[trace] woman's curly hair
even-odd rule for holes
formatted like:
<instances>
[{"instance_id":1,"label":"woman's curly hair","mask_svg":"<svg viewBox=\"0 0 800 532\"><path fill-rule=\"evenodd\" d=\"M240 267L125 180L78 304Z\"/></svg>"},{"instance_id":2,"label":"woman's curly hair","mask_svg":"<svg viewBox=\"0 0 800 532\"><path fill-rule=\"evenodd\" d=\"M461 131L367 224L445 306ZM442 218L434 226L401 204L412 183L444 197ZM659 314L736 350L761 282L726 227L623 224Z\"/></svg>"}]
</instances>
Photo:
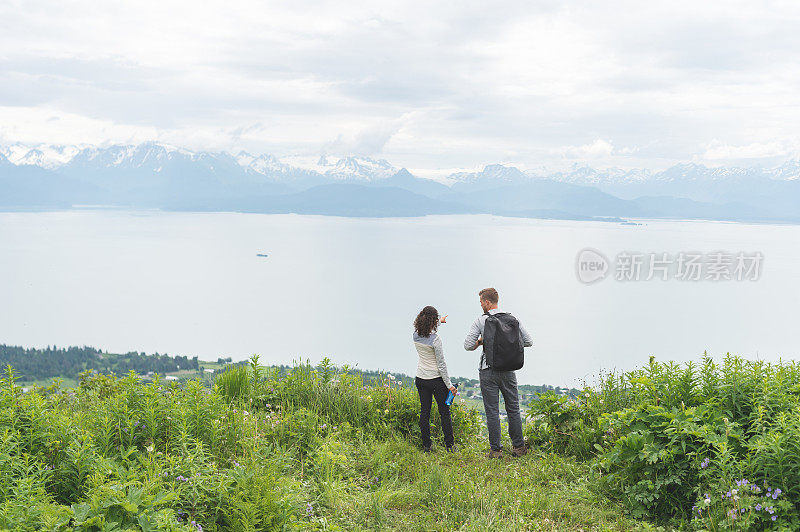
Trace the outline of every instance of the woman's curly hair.
<instances>
[{"instance_id":1,"label":"woman's curly hair","mask_svg":"<svg viewBox=\"0 0 800 532\"><path fill-rule=\"evenodd\" d=\"M429 337L431 333L436 331L438 329L439 319L439 313L433 306L425 306L420 312L414 321L414 327L417 334L422 337Z\"/></svg>"}]
</instances>

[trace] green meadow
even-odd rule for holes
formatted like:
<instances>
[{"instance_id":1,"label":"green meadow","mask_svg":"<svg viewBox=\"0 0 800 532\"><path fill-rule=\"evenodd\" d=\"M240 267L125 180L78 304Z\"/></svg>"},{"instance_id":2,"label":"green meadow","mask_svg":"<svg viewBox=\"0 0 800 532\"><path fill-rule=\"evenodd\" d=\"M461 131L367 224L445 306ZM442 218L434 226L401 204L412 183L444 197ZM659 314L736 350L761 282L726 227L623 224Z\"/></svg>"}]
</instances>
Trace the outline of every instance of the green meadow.
<instances>
[{"instance_id":1,"label":"green meadow","mask_svg":"<svg viewBox=\"0 0 800 532\"><path fill-rule=\"evenodd\" d=\"M797 530L800 495L800 370L794 363L770 365L729 356L717 364L709 358L687 365L652 362L638 371L602 376L596 385L569 396L545 392L529 403L525 430L530 452L522 458L487 459L480 414L470 403L454 403L453 416L458 452L445 453L435 411L432 421L435 444L432 454L420 452L417 391L387 374L376 380L323 361L319 366L300 364L288 369L260 367L256 356L249 365L228 366L209 387L200 380L143 382L134 372L121 377L90 371L81 373L74 389L54 384L23 393L10 366L0 384L0 528L8 530L172 530L179 531L275 530Z\"/></svg>"}]
</instances>

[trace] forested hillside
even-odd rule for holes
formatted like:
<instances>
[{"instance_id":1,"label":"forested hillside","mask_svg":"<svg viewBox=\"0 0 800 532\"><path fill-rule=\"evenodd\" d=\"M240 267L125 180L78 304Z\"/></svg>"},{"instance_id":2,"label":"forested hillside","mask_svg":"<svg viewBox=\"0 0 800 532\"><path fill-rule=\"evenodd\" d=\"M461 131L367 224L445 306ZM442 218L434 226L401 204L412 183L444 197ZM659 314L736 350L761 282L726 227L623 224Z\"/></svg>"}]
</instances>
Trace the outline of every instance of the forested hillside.
<instances>
[{"instance_id":1,"label":"forested hillside","mask_svg":"<svg viewBox=\"0 0 800 532\"><path fill-rule=\"evenodd\" d=\"M132 352L121 354L110 354L91 347L75 347L59 348L55 346L38 349L0 344L0 367L11 365L20 381L34 381L43 379L60 378L76 379L80 372L91 369L104 373L124 374L132 370L141 374L149 372L164 374L184 370L199 370L199 363L197 357L175 356L157 353L150 355L144 353Z\"/></svg>"}]
</instances>

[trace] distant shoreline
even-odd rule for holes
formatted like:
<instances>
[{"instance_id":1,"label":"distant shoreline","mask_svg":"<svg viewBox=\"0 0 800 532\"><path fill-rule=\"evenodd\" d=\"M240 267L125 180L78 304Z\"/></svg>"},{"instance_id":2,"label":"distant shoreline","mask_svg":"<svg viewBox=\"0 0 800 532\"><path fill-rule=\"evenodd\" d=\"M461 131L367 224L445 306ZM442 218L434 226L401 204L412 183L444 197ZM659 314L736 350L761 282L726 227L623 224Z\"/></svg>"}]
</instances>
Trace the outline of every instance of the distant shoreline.
<instances>
[{"instance_id":1,"label":"distant shoreline","mask_svg":"<svg viewBox=\"0 0 800 532\"><path fill-rule=\"evenodd\" d=\"M485 212L463 213L436 213L397 215L377 215L335 214L320 212L265 212L250 210L196 210L166 209L151 207L134 207L118 205L76 205L69 207L22 207L14 208L0 205L0 214L25 214L87 212L134 212L158 214L236 214L277 216L284 215L307 216L368 220L409 219L433 217L482 216L497 218L531 220L589 222L599 222L629 226L641 226L650 223L668 222L685 223L707 223L782 226L800 226L800 220L728 219L672 217L654 218L650 217L634 218L591 216L547 216L500 214Z\"/></svg>"}]
</instances>

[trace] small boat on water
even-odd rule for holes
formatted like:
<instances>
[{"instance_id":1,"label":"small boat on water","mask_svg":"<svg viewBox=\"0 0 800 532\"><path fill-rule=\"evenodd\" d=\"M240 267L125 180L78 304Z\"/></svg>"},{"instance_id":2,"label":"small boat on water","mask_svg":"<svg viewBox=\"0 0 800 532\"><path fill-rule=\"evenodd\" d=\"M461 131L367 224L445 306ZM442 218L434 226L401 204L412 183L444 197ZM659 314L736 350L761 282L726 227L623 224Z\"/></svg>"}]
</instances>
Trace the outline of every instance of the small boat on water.
<instances>
[{"instance_id":1,"label":"small boat on water","mask_svg":"<svg viewBox=\"0 0 800 532\"><path fill-rule=\"evenodd\" d=\"M259 257L266 257L264 258L268 257L268 254L261 253L257 253L256 256Z\"/></svg>"}]
</instances>

